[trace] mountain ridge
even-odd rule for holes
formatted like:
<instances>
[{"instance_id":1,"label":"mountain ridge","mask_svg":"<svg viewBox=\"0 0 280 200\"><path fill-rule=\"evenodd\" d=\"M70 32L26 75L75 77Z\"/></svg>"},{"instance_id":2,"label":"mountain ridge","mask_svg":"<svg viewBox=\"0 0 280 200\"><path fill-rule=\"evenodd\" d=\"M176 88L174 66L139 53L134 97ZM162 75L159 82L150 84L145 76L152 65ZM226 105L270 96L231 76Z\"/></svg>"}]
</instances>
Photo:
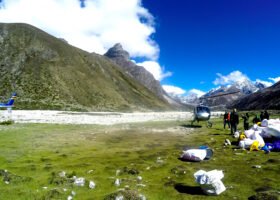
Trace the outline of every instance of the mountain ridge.
<instances>
[{"instance_id":1,"label":"mountain ridge","mask_svg":"<svg viewBox=\"0 0 280 200\"><path fill-rule=\"evenodd\" d=\"M20 109L55 109L78 110L111 111L154 110L168 110L172 109L170 105L159 98L121 70L118 69L114 63L100 55L93 53L89 53L73 46L31 25L19 23L0 23L0 44L1 48L0 57L0 85L1 83L0 93L10 95L11 91L16 91L19 97L16 102L16 107Z\"/></svg>"}]
</instances>

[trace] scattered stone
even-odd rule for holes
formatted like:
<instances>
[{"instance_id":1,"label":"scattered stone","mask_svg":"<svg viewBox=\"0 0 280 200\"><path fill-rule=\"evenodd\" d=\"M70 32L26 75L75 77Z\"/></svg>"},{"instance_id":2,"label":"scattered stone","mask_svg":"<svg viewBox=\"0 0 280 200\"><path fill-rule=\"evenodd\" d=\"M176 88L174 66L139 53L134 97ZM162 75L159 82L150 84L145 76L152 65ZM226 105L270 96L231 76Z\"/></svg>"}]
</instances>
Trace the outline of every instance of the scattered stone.
<instances>
[{"instance_id":1,"label":"scattered stone","mask_svg":"<svg viewBox=\"0 0 280 200\"><path fill-rule=\"evenodd\" d=\"M146 200L146 198L143 194L139 194L139 198L142 200Z\"/></svg>"},{"instance_id":2,"label":"scattered stone","mask_svg":"<svg viewBox=\"0 0 280 200\"><path fill-rule=\"evenodd\" d=\"M89 187L90 189L94 189L96 185L94 185L96 184L92 181L89 182Z\"/></svg>"},{"instance_id":3,"label":"scattered stone","mask_svg":"<svg viewBox=\"0 0 280 200\"><path fill-rule=\"evenodd\" d=\"M185 175L187 172L187 168L184 166L181 165L177 166L171 169L171 173L175 174L176 175Z\"/></svg>"},{"instance_id":4,"label":"scattered stone","mask_svg":"<svg viewBox=\"0 0 280 200\"><path fill-rule=\"evenodd\" d=\"M76 194L76 192L75 191L71 191L72 196L75 196Z\"/></svg>"},{"instance_id":5,"label":"scattered stone","mask_svg":"<svg viewBox=\"0 0 280 200\"><path fill-rule=\"evenodd\" d=\"M229 139L226 139L224 143L225 146L231 146L231 143Z\"/></svg>"},{"instance_id":6,"label":"scattered stone","mask_svg":"<svg viewBox=\"0 0 280 200\"><path fill-rule=\"evenodd\" d=\"M146 185L144 184L137 184L137 186L142 187L146 187Z\"/></svg>"},{"instance_id":7,"label":"scattered stone","mask_svg":"<svg viewBox=\"0 0 280 200\"><path fill-rule=\"evenodd\" d=\"M74 182L74 185L83 187L85 184L85 178L81 177L80 178L76 178Z\"/></svg>"},{"instance_id":8,"label":"scattered stone","mask_svg":"<svg viewBox=\"0 0 280 200\"><path fill-rule=\"evenodd\" d=\"M161 164L165 163L164 162L163 160L159 159L157 159L156 163Z\"/></svg>"},{"instance_id":9,"label":"scattered stone","mask_svg":"<svg viewBox=\"0 0 280 200\"><path fill-rule=\"evenodd\" d=\"M42 188L46 190L47 189L49 188L45 186L43 187Z\"/></svg>"},{"instance_id":10,"label":"scattered stone","mask_svg":"<svg viewBox=\"0 0 280 200\"><path fill-rule=\"evenodd\" d=\"M255 165L251 167L259 169L262 167L259 165Z\"/></svg>"},{"instance_id":11,"label":"scattered stone","mask_svg":"<svg viewBox=\"0 0 280 200\"><path fill-rule=\"evenodd\" d=\"M125 185L125 188L128 189L129 189L130 186L129 185Z\"/></svg>"},{"instance_id":12,"label":"scattered stone","mask_svg":"<svg viewBox=\"0 0 280 200\"><path fill-rule=\"evenodd\" d=\"M7 184L13 183L17 183L28 182L32 180L33 179L29 177L25 177L17 175L7 171L8 170L0 170L0 176L4 177L3 178L3 181Z\"/></svg>"},{"instance_id":13,"label":"scattered stone","mask_svg":"<svg viewBox=\"0 0 280 200\"><path fill-rule=\"evenodd\" d=\"M63 171L59 173L59 176L62 177L66 177L66 173L67 172Z\"/></svg>"},{"instance_id":14,"label":"scattered stone","mask_svg":"<svg viewBox=\"0 0 280 200\"><path fill-rule=\"evenodd\" d=\"M120 175L121 171L122 170L117 169L119 170L116 170L116 176Z\"/></svg>"},{"instance_id":15,"label":"scattered stone","mask_svg":"<svg viewBox=\"0 0 280 200\"><path fill-rule=\"evenodd\" d=\"M140 181L138 182L142 181L142 177L141 176L137 176L137 181Z\"/></svg>"},{"instance_id":16,"label":"scattered stone","mask_svg":"<svg viewBox=\"0 0 280 200\"><path fill-rule=\"evenodd\" d=\"M114 199L117 200L124 200L124 198L121 194L120 196L118 196Z\"/></svg>"},{"instance_id":17,"label":"scattered stone","mask_svg":"<svg viewBox=\"0 0 280 200\"><path fill-rule=\"evenodd\" d=\"M116 179L114 183L116 186L120 186L121 182L119 179Z\"/></svg>"},{"instance_id":18,"label":"scattered stone","mask_svg":"<svg viewBox=\"0 0 280 200\"><path fill-rule=\"evenodd\" d=\"M67 200L72 200L73 198L70 194L67 198Z\"/></svg>"}]
</instances>

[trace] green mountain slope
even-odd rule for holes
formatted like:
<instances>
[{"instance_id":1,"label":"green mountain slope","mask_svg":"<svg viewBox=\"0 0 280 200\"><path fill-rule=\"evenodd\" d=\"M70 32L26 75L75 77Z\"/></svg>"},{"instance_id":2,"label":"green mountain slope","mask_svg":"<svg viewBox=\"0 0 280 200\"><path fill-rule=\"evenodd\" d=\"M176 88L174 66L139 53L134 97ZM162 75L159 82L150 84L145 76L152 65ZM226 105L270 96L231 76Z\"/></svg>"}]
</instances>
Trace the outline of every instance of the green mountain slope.
<instances>
[{"instance_id":1,"label":"green mountain slope","mask_svg":"<svg viewBox=\"0 0 280 200\"><path fill-rule=\"evenodd\" d=\"M170 109L170 105L159 98L138 82L129 77L108 59L100 55L95 54L91 54L68 44L64 41L56 38L32 26L25 24L6 24L0 23L0 45L1 49L0 54L0 95L8 97L12 91L16 91L19 97L16 101L16 107L20 109L52 109L75 110L114 111L153 110L165 110Z\"/></svg>"}]
</instances>

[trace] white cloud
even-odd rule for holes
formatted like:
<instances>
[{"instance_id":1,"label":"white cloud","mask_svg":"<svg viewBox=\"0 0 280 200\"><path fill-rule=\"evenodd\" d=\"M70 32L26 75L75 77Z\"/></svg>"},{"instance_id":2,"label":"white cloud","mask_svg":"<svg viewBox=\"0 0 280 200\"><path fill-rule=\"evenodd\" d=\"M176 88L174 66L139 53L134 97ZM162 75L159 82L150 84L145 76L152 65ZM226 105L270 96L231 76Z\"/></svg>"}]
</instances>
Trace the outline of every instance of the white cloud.
<instances>
[{"instance_id":1,"label":"white cloud","mask_svg":"<svg viewBox=\"0 0 280 200\"><path fill-rule=\"evenodd\" d=\"M242 82L246 80L250 80L249 79L246 75L239 71L235 71L231 72L231 73L227 75L223 75L219 73L217 73L218 79L217 77L213 83L216 85L224 85L231 84L237 82Z\"/></svg>"},{"instance_id":2,"label":"white cloud","mask_svg":"<svg viewBox=\"0 0 280 200\"><path fill-rule=\"evenodd\" d=\"M170 72L165 72L163 67L160 66L157 62L153 61L145 61L141 63L135 63L139 66L142 66L143 67L153 75L155 79L160 81L165 78L170 76L173 74Z\"/></svg>"},{"instance_id":3,"label":"white cloud","mask_svg":"<svg viewBox=\"0 0 280 200\"><path fill-rule=\"evenodd\" d=\"M269 80L271 80L275 83L280 81L280 77L276 77L274 78L269 78Z\"/></svg>"},{"instance_id":4,"label":"white cloud","mask_svg":"<svg viewBox=\"0 0 280 200\"><path fill-rule=\"evenodd\" d=\"M195 94L199 97L203 96L203 95L206 93L202 91L197 89L192 89L187 92L190 94Z\"/></svg>"},{"instance_id":5,"label":"white cloud","mask_svg":"<svg viewBox=\"0 0 280 200\"><path fill-rule=\"evenodd\" d=\"M170 85L162 85L163 89L169 94L176 95L182 95L186 93L186 91L178 87Z\"/></svg>"},{"instance_id":6,"label":"white cloud","mask_svg":"<svg viewBox=\"0 0 280 200\"><path fill-rule=\"evenodd\" d=\"M112 47L116 43L121 43L125 49L129 52L132 57L145 57L153 60L157 59L159 52L159 48L155 41L153 41L151 37L155 32L153 16L141 4L141 0L85 0L85 8L80 8L80 0L0 0L0 22L12 23L13 22L21 22L31 24L59 38L64 38L70 44L90 52L95 52L100 54L104 54L108 48Z\"/></svg>"}]
</instances>

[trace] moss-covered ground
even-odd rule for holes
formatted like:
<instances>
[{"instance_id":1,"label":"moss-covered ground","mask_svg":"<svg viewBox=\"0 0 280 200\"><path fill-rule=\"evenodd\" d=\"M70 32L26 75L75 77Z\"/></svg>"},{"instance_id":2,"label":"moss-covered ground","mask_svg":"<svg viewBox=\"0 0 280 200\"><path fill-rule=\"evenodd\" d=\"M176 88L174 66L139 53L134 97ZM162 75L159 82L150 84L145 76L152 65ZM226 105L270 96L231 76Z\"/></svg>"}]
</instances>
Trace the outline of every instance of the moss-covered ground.
<instances>
[{"instance_id":1,"label":"moss-covered ground","mask_svg":"<svg viewBox=\"0 0 280 200\"><path fill-rule=\"evenodd\" d=\"M191 127L188 121L142 123L108 126L86 125L19 124L0 125L0 199L66 199L70 194L75 199L109 199L109 195L117 191L125 190L133 191L143 195L148 199L157 200L212 199L246 199L261 190L280 190L280 167L280 153L274 152L267 154L261 151L250 152L245 150L237 149L235 141L229 134L229 130L223 128L222 119L215 119L213 128L206 128L205 124ZM203 194L194 179L193 174L200 169L207 171L216 169L223 170L224 174L223 182L227 190L218 196L208 196ZM207 145L214 150L214 155L210 160L199 162L184 162L178 159L184 147L196 147L201 145ZM73 176L86 178L86 184L83 188L73 184ZM229 139L234 143L230 146L224 146L224 139ZM89 189L88 181L93 181L97 186L93 189ZM67 174L64 178L58 175L63 171ZM121 184L117 187L114 183L117 178Z\"/></svg>"}]
</instances>

